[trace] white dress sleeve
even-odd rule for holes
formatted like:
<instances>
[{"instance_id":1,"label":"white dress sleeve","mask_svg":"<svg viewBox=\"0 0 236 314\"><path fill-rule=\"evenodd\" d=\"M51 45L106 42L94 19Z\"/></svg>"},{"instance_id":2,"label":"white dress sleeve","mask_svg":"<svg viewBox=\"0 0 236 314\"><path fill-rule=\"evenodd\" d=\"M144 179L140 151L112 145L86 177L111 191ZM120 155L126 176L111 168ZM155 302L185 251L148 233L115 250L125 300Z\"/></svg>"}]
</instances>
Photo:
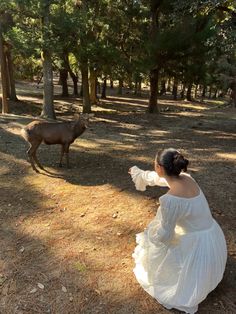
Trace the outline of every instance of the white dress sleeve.
<instances>
[{"instance_id":1,"label":"white dress sleeve","mask_svg":"<svg viewBox=\"0 0 236 314\"><path fill-rule=\"evenodd\" d=\"M179 213L176 207L173 202L169 202L168 200L161 200L160 198L160 206L155 220L149 225L148 230L148 237L150 241L154 244L158 245L159 242L166 244L170 243L173 237L175 232L175 228L177 220L179 217Z\"/></svg>"},{"instance_id":2,"label":"white dress sleeve","mask_svg":"<svg viewBox=\"0 0 236 314\"><path fill-rule=\"evenodd\" d=\"M168 186L168 185L167 181L163 178L159 177L157 173L154 171L146 171L142 170L136 166L134 166L130 169L130 173L133 181L137 190L141 191L145 191L147 186L164 186L164 187Z\"/></svg>"}]
</instances>

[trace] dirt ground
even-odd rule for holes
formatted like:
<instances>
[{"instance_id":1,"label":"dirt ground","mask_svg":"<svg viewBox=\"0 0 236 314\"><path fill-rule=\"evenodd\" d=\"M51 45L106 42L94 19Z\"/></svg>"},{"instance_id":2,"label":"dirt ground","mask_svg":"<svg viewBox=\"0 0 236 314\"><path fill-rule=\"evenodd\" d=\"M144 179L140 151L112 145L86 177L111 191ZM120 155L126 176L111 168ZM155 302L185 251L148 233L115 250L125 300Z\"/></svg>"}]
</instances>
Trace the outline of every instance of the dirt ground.
<instances>
[{"instance_id":1,"label":"dirt ground","mask_svg":"<svg viewBox=\"0 0 236 314\"><path fill-rule=\"evenodd\" d=\"M228 260L224 279L199 307L199 314L212 313L217 314L236 313L236 220L235 207L236 147L235 142L236 118L235 111L221 102L173 102L167 97L160 101L163 105L163 111L159 116L146 114L147 98L136 98L129 93L120 98L114 94L93 108L94 115L91 119L89 128L70 148L71 169L57 167L61 147L41 145L38 152L39 158L48 171L37 174L31 169L26 156L27 145L20 135L20 128L33 120L41 111L41 92L33 85L20 83L18 87L19 101L10 105L12 114L4 116L0 115L0 302L0 313L5 314L21 313L90 314L133 314L176 313L180 312L166 310L147 294L142 289L136 281L132 271L134 264L131 256L135 246L135 234L141 232L153 217L157 209L159 196L166 192L165 188L153 187L142 193L135 190L127 172L130 166L136 165L144 169L152 169L156 151L165 147L175 147L181 149L191 161L190 171L202 188L209 202L213 215L221 225L227 239L228 251ZM81 100L74 98L64 99L56 95L56 111L59 119L70 119L81 107Z\"/></svg>"}]
</instances>

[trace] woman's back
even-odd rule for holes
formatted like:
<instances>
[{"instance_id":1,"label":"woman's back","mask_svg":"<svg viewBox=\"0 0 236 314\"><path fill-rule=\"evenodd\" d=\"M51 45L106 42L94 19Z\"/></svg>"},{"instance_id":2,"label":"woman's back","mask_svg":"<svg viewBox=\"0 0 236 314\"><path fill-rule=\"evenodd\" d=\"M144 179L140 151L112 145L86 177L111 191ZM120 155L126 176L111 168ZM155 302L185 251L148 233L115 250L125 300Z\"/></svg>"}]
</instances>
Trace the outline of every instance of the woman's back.
<instances>
[{"instance_id":1,"label":"woman's back","mask_svg":"<svg viewBox=\"0 0 236 314\"><path fill-rule=\"evenodd\" d=\"M213 222L213 218L210 211L208 203L203 193L199 187L198 194L195 196L187 198L188 197L182 197L174 195L167 193L160 197L160 203L163 211L166 208L171 209L172 213L173 214L177 215L176 225L182 228L186 232L193 232L203 230L210 228Z\"/></svg>"}]
</instances>

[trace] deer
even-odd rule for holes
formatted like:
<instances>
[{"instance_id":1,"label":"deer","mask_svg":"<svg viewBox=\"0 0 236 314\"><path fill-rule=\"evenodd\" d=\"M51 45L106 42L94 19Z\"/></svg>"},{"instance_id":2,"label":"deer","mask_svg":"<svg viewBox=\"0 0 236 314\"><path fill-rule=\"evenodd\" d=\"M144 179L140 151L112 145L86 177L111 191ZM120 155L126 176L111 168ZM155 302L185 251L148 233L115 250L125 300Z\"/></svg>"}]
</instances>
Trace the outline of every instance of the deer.
<instances>
[{"instance_id":1,"label":"deer","mask_svg":"<svg viewBox=\"0 0 236 314\"><path fill-rule=\"evenodd\" d=\"M61 154L60 158L59 167L62 167L62 162L64 154L66 155L66 165L69 169L69 149L71 144L81 135L82 135L88 126L88 121L89 117L84 115L83 116L79 115L75 120L66 122L55 122L41 121L37 120L30 123L23 128L21 133L24 139L28 142L30 146L27 152L31 166L35 172L39 172L35 165L36 164L40 169L45 170L39 161L36 155L37 150L42 142L48 145L61 144Z\"/></svg>"}]
</instances>

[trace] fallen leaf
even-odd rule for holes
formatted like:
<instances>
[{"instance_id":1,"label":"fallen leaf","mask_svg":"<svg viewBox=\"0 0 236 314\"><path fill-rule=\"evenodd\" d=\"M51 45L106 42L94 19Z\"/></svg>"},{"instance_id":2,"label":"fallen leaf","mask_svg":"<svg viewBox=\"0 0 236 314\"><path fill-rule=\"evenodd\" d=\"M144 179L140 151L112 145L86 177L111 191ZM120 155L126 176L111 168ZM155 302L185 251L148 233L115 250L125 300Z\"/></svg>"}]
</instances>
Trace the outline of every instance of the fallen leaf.
<instances>
[{"instance_id":1,"label":"fallen leaf","mask_svg":"<svg viewBox=\"0 0 236 314\"><path fill-rule=\"evenodd\" d=\"M32 294L36 292L37 292L37 288L33 288L30 292Z\"/></svg>"},{"instance_id":2,"label":"fallen leaf","mask_svg":"<svg viewBox=\"0 0 236 314\"><path fill-rule=\"evenodd\" d=\"M67 291L66 287L64 286L62 286L62 291L66 293Z\"/></svg>"},{"instance_id":3,"label":"fallen leaf","mask_svg":"<svg viewBox=\"0 0 236 314\"><path fill-rule=\"evenodd\" d=\"M44 285L40 283L37 284L39 288L43 290L44 289Z\"/></svg>"},{"instance_id":4,"label":"fallen leaf","mask_svg":"<svg viewBox=\"0 0 236 314\"><path fill-rule=\"evenodd\" d=\"M19 252L23 253L25 249L23 246L19 249Z\"/></svg>"}]
</instances>

